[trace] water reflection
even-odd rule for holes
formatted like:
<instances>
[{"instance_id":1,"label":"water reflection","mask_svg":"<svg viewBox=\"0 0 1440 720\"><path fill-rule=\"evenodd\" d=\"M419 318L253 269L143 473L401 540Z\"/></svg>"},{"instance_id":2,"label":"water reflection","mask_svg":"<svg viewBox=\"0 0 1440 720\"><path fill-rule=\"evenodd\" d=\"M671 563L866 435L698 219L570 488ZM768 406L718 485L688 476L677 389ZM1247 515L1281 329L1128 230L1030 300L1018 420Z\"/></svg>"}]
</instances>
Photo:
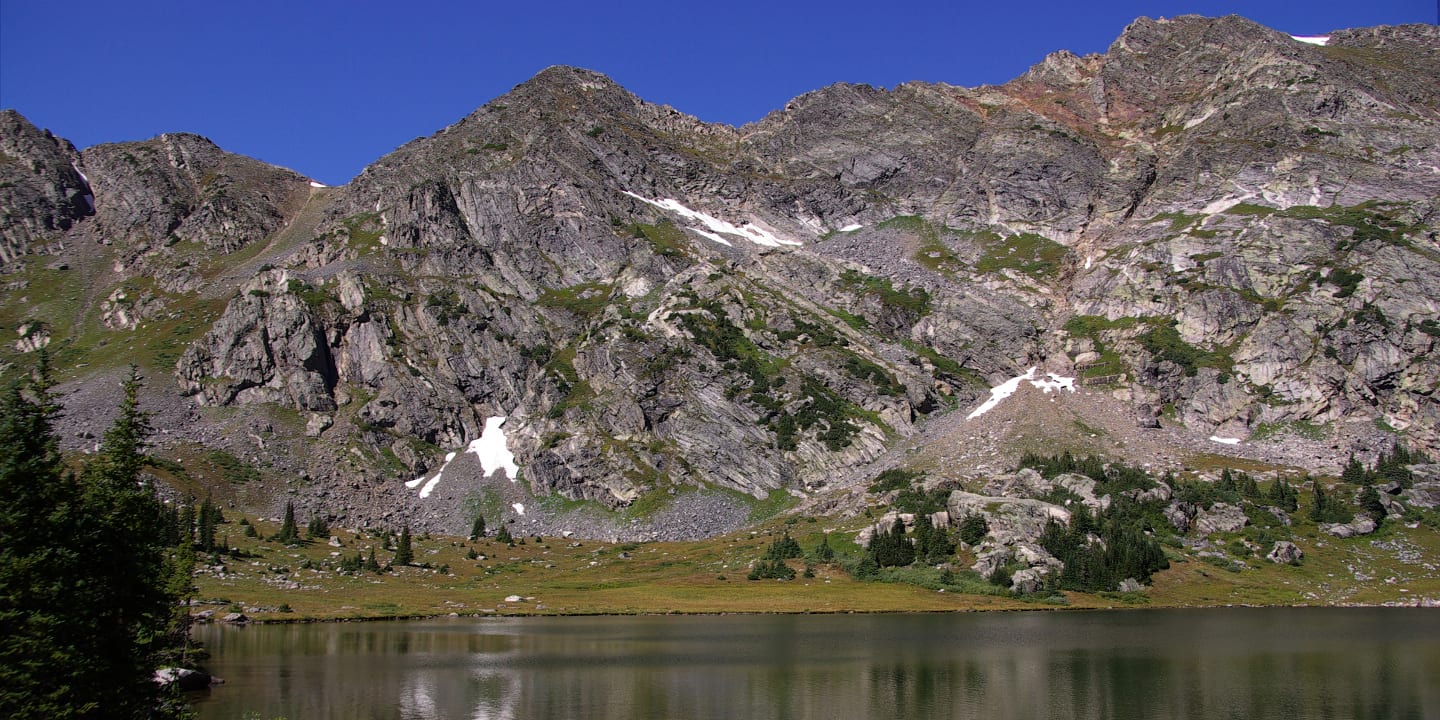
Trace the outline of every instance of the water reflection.
<instances>
[{"instance_id":1,"label":"water reflection","mask_svg":"<svg viewBox=\"0 0 1440 720\"><path fill-rule=\"evenodd\" d=\"M212 669L228 681L197 704L201 718L377 718L849 718L853 717L1038 718L1427 718L1440 714L1440 612L1396 609L1227 610L1072 613L794 616L546 618L203 628L200 635L213 651Z\"/></svg>"}]
</instances>

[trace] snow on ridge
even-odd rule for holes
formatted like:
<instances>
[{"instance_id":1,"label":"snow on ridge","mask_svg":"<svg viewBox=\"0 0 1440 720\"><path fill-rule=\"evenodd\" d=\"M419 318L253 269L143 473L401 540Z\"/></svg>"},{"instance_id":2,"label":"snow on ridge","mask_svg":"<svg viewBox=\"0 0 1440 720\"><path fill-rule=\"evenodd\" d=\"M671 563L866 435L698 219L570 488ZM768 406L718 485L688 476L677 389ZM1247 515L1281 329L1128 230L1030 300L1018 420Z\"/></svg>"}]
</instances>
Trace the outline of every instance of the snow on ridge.
<instances>
[{"instance_id":1,"label":"snow on ridge","mask_svg":"<svg viewBox=\"0 0 1440 720\"><path fill-rule=\"evenodd\" d=\"M1048 373L1045 378L1036 378L1037 367L1032 366L1023 374L1010 379L1003 383L991 389L991 397L967 416L967 420L979 417L995 407L1002 401L1015 393L1018 389L1021 382L1026 382L1048 394L1052 390L1058 391L1064 389L1075 392L1075 378L1064 377L1054 373Z\"/></svg>"},{"instance_id":2,"label":"snow on ridge","mask_svg":"<svg viewBox=\"0 0 1440 720\"><path fill-rule=\"evenodd\" d=\"M517 503L512 503L512 508L518 513L516 514L523 516L525 513L525 507L523 503Z\"/></svg>"},{"instance_id":3,"label":"snow on ridge","mask_svg":"<svg viewBox=\"0 0 1440 720\"><path fill-rule=\"evenodd\" d=\"M1208 438L1212 442L1229 445L1237 445L1242 441L1238 438L1230 438L1213 435Z\"/></svg>"},{"instance_id":4,"label":"snow on ridge","mask_svg":"<svg viewBox=\"0 0 1440 720\"><path fill-rule=\"evenodd\" d=\"M1330 36L1299 36L1291 35L1291 38L1300 42L1320 46L1327 46L1330 39Z\"/></svg>"},{"instance_id":5,"label":"snow on ridge","mask_svg":"<svg viewBox=\"0 0 1440 720\"><path fill-rule=\"evenodd\" d=\"M309 180L309 186L313 188L326 188L329 186L314 180Z\"/></svg>"},{"instance_id":6,"label":"snow on ridge","mask_svg":"<svg viewBox=\"0 0 1440 720\"><path fill-rule=\"evenodd\" d=\"M739 237L758 245L770 247L791 246L802 246L802 242L779 237L755 224L747 222L740 226L728 222L689 208L677 200L669 198L658 200L650 199L629 191L624 191L625 194L653 206L673 213L704 226L706 230L693 227L687 228L706 238L728 246L733 245L719 235L721 234Z\"/></svg>"},{"instance_id":7,"label":"snow on ridge","mask_svg":"<svg viewBox=\"0 0 1440 720\"><path fill-rule=\"evenodd\" d=\"M472 441L468 444L466 452L474 452L478 457L484 472L483 477L489 477L497 470L504 470L511 482L515 482L518 477L519 468L514 461L514 456L508 449L506 436L500 427L506 419L505 415L487 418L485 429L480 438ZM418 497L425 498L430 496L441 479L448 466L458 455L457 450L447 453L442 464L433 477L422 476L406 482L405 486L410 489L420 488Z\"/></svg>"}]
</instances>

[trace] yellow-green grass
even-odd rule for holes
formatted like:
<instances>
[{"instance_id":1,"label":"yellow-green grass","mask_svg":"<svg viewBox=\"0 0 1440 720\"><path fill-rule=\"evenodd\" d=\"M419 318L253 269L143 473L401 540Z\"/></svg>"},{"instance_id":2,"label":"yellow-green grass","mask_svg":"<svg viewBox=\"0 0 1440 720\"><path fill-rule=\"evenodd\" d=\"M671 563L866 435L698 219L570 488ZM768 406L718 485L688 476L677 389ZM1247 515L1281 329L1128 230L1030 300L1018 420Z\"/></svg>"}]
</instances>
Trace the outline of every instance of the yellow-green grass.
<instances>
[{"instance_id":1,"label":"yellow-green grass","mask_svg":"<svg viewBox=\"0 0 1440 720\"><path fill-rule=\"evenodd\" d=\"M415 560L433 568L403 567L388 573L361 572L354 575L299 569L304 561L337 563L340 557L367 553L372 545L382 566L393 556L376 537L347 530L332 531L344 544L339 549L319 540L292 547L244 536L234 516L219 532L228 543L257 556L244 559L225 558L226 575L203 572L197 577L198 597L222 609L234 603L262 622L492 614L515 615L679 613L934 612L986 610L1055 609L1058 604L994 595L941 592L910 584L856 581L837 564L815 564L815 578L803 578L804 560L789 560L798 577L792 581L746 580L749 567L781 532L789 531L808 552L816 546L826 522L785 525L777 520L757 529L699 541L627 544L548 538L508 547L488 537L471 543L460 537L416 537ZM1254 555L1245 559L1249 567L1236 573L1177 550L1170 569L1157 574L1145 593L1066 593L1069 608L1277 605L1377 604L1440 596L1440 573L1400 561L1371 542L1408 542L1428 563L1440 556L1440 533L1389 524L1378 535L1342 540L1319 534L1312 525L1297 526L1296 542L1306 553L1300 566L1277 565ZM857 553L851 539L858 522L836 527L829 544L844 553ZM278 530L277 522L252 520L263 537ZM1347 568L1352 564L1374 579L1361 581ZM471 548L483 558L465 559ZM449 565L449 575L437 572L440 565ZM508 596L527 598L519 602L505 602Z\"/></svg>"}]
</instances>

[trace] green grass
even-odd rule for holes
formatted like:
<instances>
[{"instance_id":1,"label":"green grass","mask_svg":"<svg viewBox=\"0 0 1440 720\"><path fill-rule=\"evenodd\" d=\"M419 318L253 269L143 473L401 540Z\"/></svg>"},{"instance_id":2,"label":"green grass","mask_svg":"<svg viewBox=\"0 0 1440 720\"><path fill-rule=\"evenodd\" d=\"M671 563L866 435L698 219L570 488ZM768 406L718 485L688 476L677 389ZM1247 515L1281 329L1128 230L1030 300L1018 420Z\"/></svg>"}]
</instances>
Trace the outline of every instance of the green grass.
<instances>
[{"instance_id":1,"label":"green grass","mask_svg":"<svg viewBox=\"0 0 1440 720\"><path fill-rule=\"evenodd\" d=\"M1317 424L1304 421L1285 421L1287 422L1263 423L1257 425L1250 435L1250 441L1263 441L1292 436L1313 440L1324 440L1330 435L1330 426L1326 424Z\"/></svg>"},{"instance_id":2,"label":"green grass","mask_svg":"<svg viewBox=\"0 0 1440 720\"><path fill-rule=\"evenodd\" d=\"M613 290L612 286L602 283L584 283L562 288L548 288L542 292L536 303L543 307L562 309L575 315L588 318L599 314L609 304Z\"/></svg>"},{"instance_id":3,"label":"green grass","mask_svg":"<svg viewBox=\"0 0 1440 720\"><path fill-rule=\"evenodd\" d=\"M1007 236L986 244L984 254L976 264L976 270L982 273L993 273L1011 269L1036 279L1041 279L1057 275L1062 261L1069 250L1064 246L1034 233L1024 233L1019 235Z\"/></svg>"}]
</instances>

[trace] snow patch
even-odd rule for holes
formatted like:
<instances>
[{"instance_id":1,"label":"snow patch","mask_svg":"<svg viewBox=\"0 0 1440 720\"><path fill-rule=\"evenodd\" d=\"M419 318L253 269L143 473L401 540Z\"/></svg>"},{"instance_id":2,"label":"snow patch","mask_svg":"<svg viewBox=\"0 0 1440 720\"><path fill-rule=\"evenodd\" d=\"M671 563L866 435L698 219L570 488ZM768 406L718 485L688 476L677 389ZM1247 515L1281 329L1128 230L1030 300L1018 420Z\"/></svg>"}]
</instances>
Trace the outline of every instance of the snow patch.
<instances>
[{"instance_id":1,"label":"snow patch","mask_svg":"<svg viewBox=\"0 0 1440 720\"><path fill-rule=\"evenodd\" d=\"M489 418L480 438L469 443L466 452L475 452L480 461L485 477L489 477L498 469L503 469L511 482L515 482L518 476L519 468L515 463L513 454L508 450L506 437L500 426L507 418L503 416ZM408 489L420 488L419 497L426 498L430 496L442 478L447 466L459 455L458 450L447 453L441 466L434 475L427 479L424 475L404 483Z\"/></svg>"},{"instance_id":2,"label":"snow patch","mask_svg":"<svg viewBox=\"0 0 1440 720\"><path fill-rule=\"evenodd\" d=\"M1209 437L1210 441L1222 444L1231 445L1237 445L1242 441L1238 438L1230 438L1213 435Z\"/></svg>"},{"instance_id":3,"label":"snow patch","mask_svg":"<svg viewBox=\"0 0 1440 720\"><path fill-rule=\"evenodd\" d=\"M309 181L309 186L313 188L327 188L328 186L322 183L312 180Z\"/></svg>"},{"instance_id":4,"label":"snow patch","mask_svg":"<svg viewBox=\"0 0 1440 720\"><path fill-rule=\"evenodd\" d=\"M1295 36L1291 35L1292 39L1303 43L1321 46L1327 46L1330 39L1330 36Z\"/></svg>"},{"instance_id":5,"label":"snow patch","mask_svg":"<svg viewBox=\"0 0 1440 720\"><path fill-rule=\"evenodd\" d=\"M517 503L512 503L512 508L514 508L517 513L522 516L525 515L525 507L523 503Z\"/></svg>"},{"instance_id":6,"label":"snow patch","mask_svg":"<svg viewBox=\"0 0 1440 720\"><path fill-rule=\"evenodd\" d=\"M1093 261L1093 256L1086 256L1085 262L1084 269L1087 270L1091 269Z\"/></svg>"},{"instance_id":7,"label":"snow patch","mask_svg":"<svg viewBox=\"0 0 1440 720\"><path fill-rule=\"evenodd\" d=\"M840 232L851 232L859 230L865 227L861 224L851 224L844 227L840 228Z\"/></svg>"},{"instance_id":8,"label":"snow patch","mask_svg":"<svg viewBox=\"0 0 1440 720\"><path fill-rule=\"evenodd\" d=\"M506 435L501 427L507 418L503 416L494 416L487 419L485 428L480 438L470 442L466 451L475 453L481 463L484 477L489 477L497 470L503 470L512 483L517 480L519 469L514 460L514 455L508 450Z\"/></svg>"},{"instance_id":9,"label":"snow patch","mask_svg":"<svg viewBox=\"0 0 1440 720\"><path fill-rule=\"evenodd\" d=\"M1063 377L1049 372L1045 378L1036 379L1037 367L1031 367L1022 375L1012 378L1001 384L991 389L991 398L973 411L967 416L967 420L977 418L997 406L1000 402L1014 394L1018 389L1021 382L1027 382L1046 393L1055 390L1066 389L1075 393L1074 378Z\"/></svg>"},{"instance_id":10,"label":"snow patch","mask_svg":"<svg viewBox=\"0 0 1440 720\"><path fill-rule=\"evenodd\" d=\"M659 200L650 199L625 190L624 194L656 207L673 213L704 226L708 232L693 227L689 229L711 240L728 246L732 244L720 237L721 234L739 237L758 245L771 247L790 246L802 246L802 242L779 237L772 233L751 223L747 222L739 226L689 208L677 200L668 198Z\"/></svg>"}]
</instances>

